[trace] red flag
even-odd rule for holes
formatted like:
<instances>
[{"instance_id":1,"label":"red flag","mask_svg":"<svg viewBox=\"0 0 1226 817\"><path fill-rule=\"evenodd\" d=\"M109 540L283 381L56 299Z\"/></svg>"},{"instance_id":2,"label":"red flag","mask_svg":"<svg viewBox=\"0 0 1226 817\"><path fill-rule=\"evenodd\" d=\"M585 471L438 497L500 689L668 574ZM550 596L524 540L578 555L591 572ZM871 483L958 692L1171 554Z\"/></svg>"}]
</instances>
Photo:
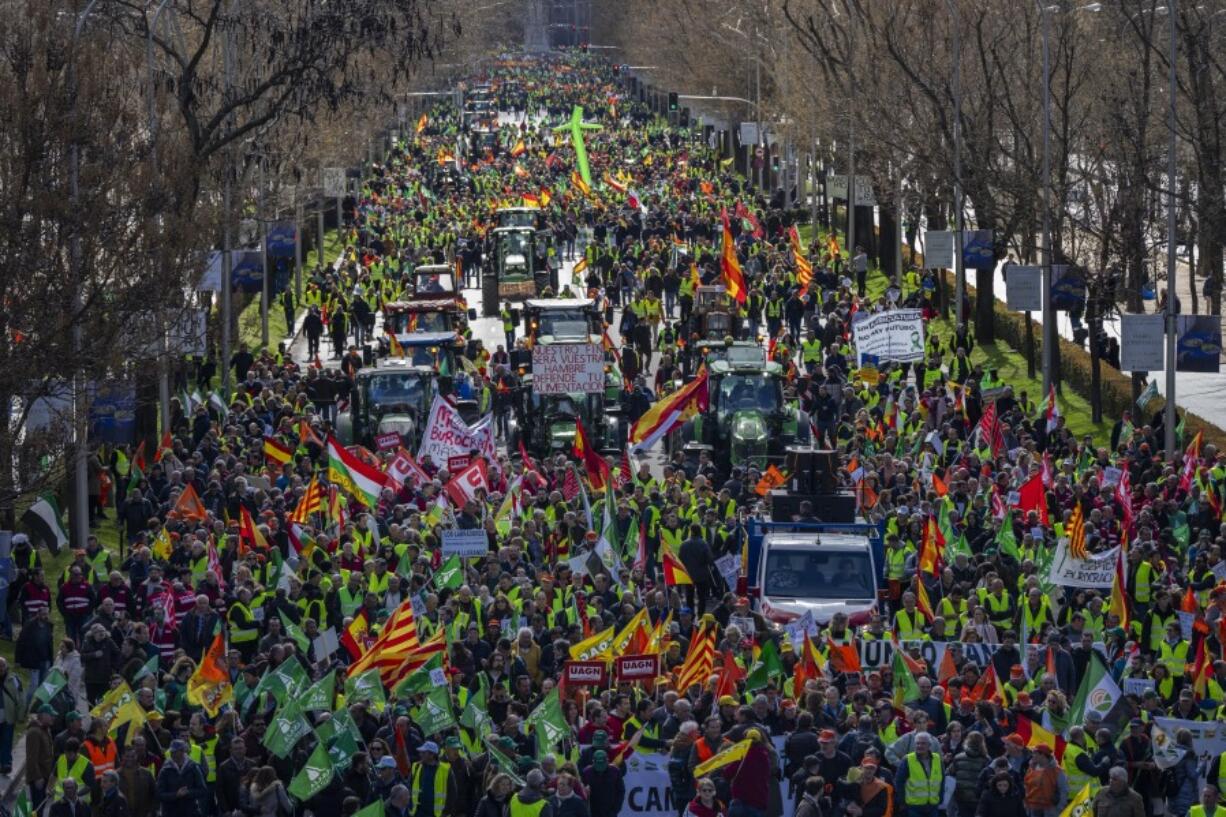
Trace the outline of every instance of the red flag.
<instances>
[{"instance_id":1,"label":"red flag","mask_svg":"<svg viewBox=\"0 0 1226 817\"><path fill-rule=\"evenodd\" d=\"M855 642L847 644L839 644L832 640L828 643L829 651L829 662L832 670L842 673L849 673L862 671L857 648Z\"/></svg>"},{"instance_id":2,"label":"red flag","mask_svg":"<svg viewBox=\"0 0 1226 817\"><path fill-rule=\"evenodd\" d=\"M576 417L576 430L575 437L572 447L572 454L583 464L589 484L594 491L603 491L609 476L609 467L607 463L591 443L581 420Z\"/></svg>"},{"instance_id":3,"label":"red flag","mask_svg":"<svg viewBox=\"0 0 1226 817\"><path fill-rule=\"evenodd\" d=\"M170 432L166 431L162 436L154 458L155 463L159 462L168 454L173 455L173 439Z\"/></svg>"},{"instance_id":4,"label":"red flag","mask_svg":"<svg viewBox=\"0 0 1226 817\"><path fill-rule=\"evenodd\" d=\"M525 448L523 440L521 435L519 442L519 452L521 457L521 461L525 470L539 471L538 470L537 466L531 458Z\"/></svg>"},{"instance_id":5,"label":"red flag","mask_svg":"<svg viewBox=\"0 0 1226 817\"><path fill-rule=\"evenodd\" d=\"M938 497L945 497L948 493L948 488L945 482L934 472L931 474L932 487Z\"/></svg>"},{"instance_id":6,"label":"red flag","mask_svg":"<svg viewBox=\"0 0 1226 817\"><path fill-rule=\"evenodd\" d=\"M563 484L561 489L564 499L569 502L579 495L581 488L576 473L573 468L568 468L565 474Z\"/></svg>"},{"instance_id":7,"label":"red flag","mask_svg":"<svg viewBox=\"0 0 1226 817\"><path fill-rule=\"evenodd\" d=\"M198 522L207 521L208 513L193 485L188 483L175 503L174 510L182 518Z\"/></svg>"},{"instance_id":8,"label":"red flag","mask_svg":"<svg viewBox=\"0 0 1226 817\"><path fill-rule=\"evenodd\" d=\"M1049 524L1045 491L1040 474L1036 474L1021 486L1018 491L1018 500L1016 507L1025 512L1033 510L1037 512L1041 523L1045 526Z\"/></svg>"},{"instance_id":9,"label":"red flag","mask_svg":"<svg viewBox=\"0 0 1226 817\"><path fill-rule=\"evenodd\" d=\"M619 470L617 474L614 478L615 487L620 488L633 483L633 476L628 453L628 449L623 449Z\"/></svg>"},{"instance_id":10,"label":"red flag","mask_svg":"<svg viewBox=\"0 0 1226 817\"><path fill-rule=\"evenodd\" d=\"M990 446L993 458L999 457L1004 451L1005 445L1003 435L997 416L995 402L989 402L986 406L977 428L983 438Z\"/></svg>"},{"instance_id":11,"label":"red flag","mask_svg":"<svg viewBox=\"0 0 1226 817\"><path fill-rule=\"evenodd\" d=\"M455 506L462 508L468 501L474 499L477 488L489 491L488 471L484 459L478 459L456 474L444 487L444 491Z\"/></svg>"},{"instance_id":12,"label":"red flag","mask_svg":"<svg viewBox=\"0 0 1226 817\"><path fill-rule=\"evenodd\" d=\"M735 696L737 692L737 682L744 678L746 673L737 663L731 650L725 650L723 653L721 670L715 695L717 699L725 695Z\"/></svg>"},{"instance_id":13,"label":"red flag","mask_svg":"<svg viewBox=\"0 0 1226 817\"><path fill-rule=\"evenodd\" d=\"M1181 611L1194 614L1199 611L1199 603L1193 590L1190 585L1186 590L1181 603Z\"/></svg>"}]
</instances>

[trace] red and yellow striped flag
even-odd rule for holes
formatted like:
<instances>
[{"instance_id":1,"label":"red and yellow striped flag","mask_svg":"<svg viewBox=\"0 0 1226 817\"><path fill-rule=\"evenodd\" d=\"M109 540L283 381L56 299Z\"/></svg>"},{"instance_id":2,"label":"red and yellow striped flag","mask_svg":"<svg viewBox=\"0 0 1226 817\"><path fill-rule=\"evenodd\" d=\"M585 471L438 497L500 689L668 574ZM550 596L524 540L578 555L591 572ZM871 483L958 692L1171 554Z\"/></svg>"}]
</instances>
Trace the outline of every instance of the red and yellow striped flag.
<instances>
[{"instance_id":1,"label":"red and yellow striped flag","mask_svg":"<svg viewBox=\"0 0 1226 817\"><path fill-rule=\"evenodd\" d=\"M683 692L695 684L704 685L711 673L714 665L715 624L704 624L691 643L684 662L678 672L677 681L677 691Z\"/></svg>"},{"instance_id":2,"label":"red and yellow striped flag","mask_svg":"<svg viewBox=\"0 0 1226 817\"><path fill-rule=\"evenodd\" d=\"M304 493L290 516L290 521L300 524L306 524L313 513L322 512L324 491L317 478L313 476Z\"/></svg>"},{"instance_id":3,"label":"red and yellow striped flag","mask_svg":"<svg viewBox=\"0 0 1226 817\"><path fill-rule=\"evenodd\" d=\"M395 669L401 664L407 654L419 646L412 609L411 601L406 600L392 613L380 635L361 659L349 666L348 677L353 677L373 667L378 668L381 674Z\"/></svg>"}]
</instances>

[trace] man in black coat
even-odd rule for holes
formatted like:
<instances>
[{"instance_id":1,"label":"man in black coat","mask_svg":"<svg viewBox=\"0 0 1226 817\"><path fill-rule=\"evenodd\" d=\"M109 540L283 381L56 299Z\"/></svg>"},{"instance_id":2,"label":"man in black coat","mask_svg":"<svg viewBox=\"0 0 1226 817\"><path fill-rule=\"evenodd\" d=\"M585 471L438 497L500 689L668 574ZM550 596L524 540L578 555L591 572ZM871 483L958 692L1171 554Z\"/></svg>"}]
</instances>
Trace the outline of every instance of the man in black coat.
<instances>
[{"instance_id":1,"label":"man in black coat","mask_svg":"<svg viewBox=\"0 0 1226 817\"><path fill-rule=\"evenodd\" d=\"M219 765L217 774L216 795L221 814L226 816L243 814L241 794L244 776L248 774L253 765L247 757L246 742L240 737L236 737L231 740L229 758Z\"/></svg>"},{"instance_id":2,"label":"man in black coat","mask_svg":"<svg viewBox=\"0 0 1226 817\"><path fill-rule=\"evenodd\" d=\"M690 576L692 583L685 586L688 606L696 610L699 618L705 613L707 601L713 590L712 579L715 563L715 558L710 546L704 538L701 526L691 524L689 538L681 544L678 555L686 571Z\"/></svg>"},{"instance_id":3,"label":"man in black coat","mask_svg":"<svg viewBox=\"0 0 1226 817\"><path fill-rule=\"evenodd\" d=\"M319 343L324 329L319 308L312 305L303 323L303 330L308 340L308 355L312 360L319 355Z\"/></svg>"}]
</instances>

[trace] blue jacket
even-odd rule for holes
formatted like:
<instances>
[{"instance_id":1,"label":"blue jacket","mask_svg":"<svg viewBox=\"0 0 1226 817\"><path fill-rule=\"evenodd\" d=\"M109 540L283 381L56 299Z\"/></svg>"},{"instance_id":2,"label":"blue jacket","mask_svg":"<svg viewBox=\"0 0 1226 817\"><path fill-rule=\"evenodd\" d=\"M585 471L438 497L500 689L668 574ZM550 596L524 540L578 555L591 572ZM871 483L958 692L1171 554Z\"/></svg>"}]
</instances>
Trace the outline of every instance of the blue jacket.
<instances>
[{"instance_id":1,"label":"blue jacket","mask_svg":"<svg viewBox=\"0 0 1226 817\"><path fill-rule=\"evenodd\" d=\"M157 778L157 793L163 817L196 817L200 814L199 802L209 794L202 771L194 761L187 759L181 769L175 767L173 761L167 761L163 766ZM182 787L187 789L185 796L179 797L178 792Z\"/></svg>"}]
</instances>

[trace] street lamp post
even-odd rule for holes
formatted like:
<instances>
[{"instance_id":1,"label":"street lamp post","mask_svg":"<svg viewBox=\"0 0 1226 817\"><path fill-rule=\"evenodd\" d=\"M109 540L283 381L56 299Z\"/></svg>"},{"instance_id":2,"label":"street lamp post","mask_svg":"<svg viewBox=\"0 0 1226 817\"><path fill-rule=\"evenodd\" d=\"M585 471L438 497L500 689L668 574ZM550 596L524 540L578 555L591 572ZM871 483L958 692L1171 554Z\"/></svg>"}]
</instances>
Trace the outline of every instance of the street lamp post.
<instances>
[{"instance_id":1,"label":"street lamp post","mask_svg":"<svg viewBox=\"0 0 1226 817\"><path fill-rule=\"evenodd\" d=\"M80 211L80 153L75 120L77 111L78 89L76 61L79 41L88 18L98 1L91 0L77 17L74 25L72 47L68 65L68 87L73 110L74 130L69 151L69 180L72 211L70 246L71 279L73 283L72 300L73 321L72 326L72 345L74 357L74 425L72 523L74 547L84 547L89 535L88 474L88 397L86 393L87 384L81 366L84 346L82 321L83 297L83 276L80 228L77 218Z\"/></svg>"},{"instance_id":2,"label":"street lamp post","mask_svg":"<svg viewBox=\"0 0 1226 817\"><path fill-rule=\"evenodd\" d=\"M154 67L154 36L157 30L162 13L171 0L161 0L154 13L147 32L146 51L148 90L147 110L150 145L150 167L154 171L150 176L156 181L157 157L157 143L158 125L156 111L156 85ZM158 305L159 344L159 396L161 427L163 431L169 430L171 421L170 412L170 388L169 379L170 355L169 340L165 323L165 311Z\"/></svg>"},{"instance_id":3,"label":"street lamp post","mask_svg":"<svg viewBox=\"0 0 1226 817\"><path fill-rule=\"evenodd\" d=\"M1176 85L1177 29L1178 24L1176 0L1167 0L1167 14L1170 29L1168 62L1169 70L1168 110L1167 225L1167 297L1165 314L1166 348L1165 372L1166 378L1164 417L1164 447L1168 458L1174 461L1177 456L1175 435L1176 419L1175 407L1176 389L1176 335L1175 288L1176 262L1176 189L1177 181L1176 158Z\"/></svg>"},{"instance_id":4,"label":"street lamp post","mask_svg":"<svg viewBox=\"0 0 1226 817\"><path fill-rule=\"evenodd\" d=\"M962 313L966 285L963 250L964 214L961 156L961 80L960 63L961 55L960 18L956 7L957 0L946 0L951 18L953 39L953 63L952 88L955 109L953 122L955 186L954 194L955 216L954 254L955 270L955 293L954 318L955 328L960 327L965 319Z\"/></svg>"},{"instance_id":5,"label":"street lamp post","mask_svg":"<svg viewBox=\"0 0 1226 817\"><path fill-rule=\"evenodd\" d=\"M1050 394L1053 378L1053 356L1056 334L1051 298L1052 250L1051 221L1050 133L1051 129L1049 21L1050 7L1042 5L1042 0L1036 0L1041 16L1042 38L1042 61L1043 81L1042 85L1043 123L1043 153L1042 164L1043 186L1042 229L1041 315L1043 326L1042 356L1043 388L1044 397Z\"/></svg>"}]
</instances>

